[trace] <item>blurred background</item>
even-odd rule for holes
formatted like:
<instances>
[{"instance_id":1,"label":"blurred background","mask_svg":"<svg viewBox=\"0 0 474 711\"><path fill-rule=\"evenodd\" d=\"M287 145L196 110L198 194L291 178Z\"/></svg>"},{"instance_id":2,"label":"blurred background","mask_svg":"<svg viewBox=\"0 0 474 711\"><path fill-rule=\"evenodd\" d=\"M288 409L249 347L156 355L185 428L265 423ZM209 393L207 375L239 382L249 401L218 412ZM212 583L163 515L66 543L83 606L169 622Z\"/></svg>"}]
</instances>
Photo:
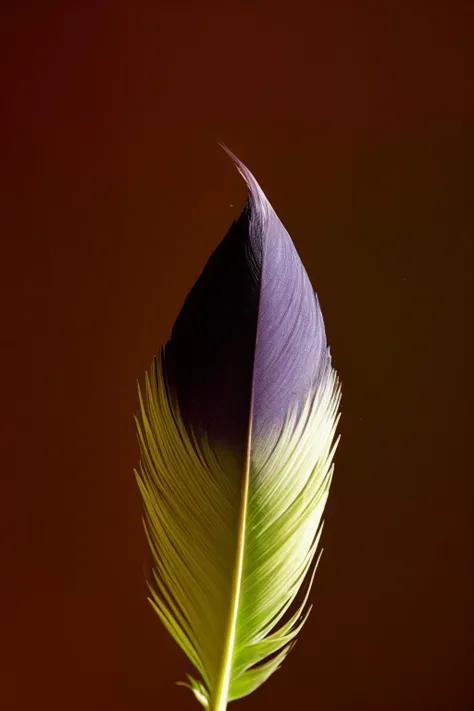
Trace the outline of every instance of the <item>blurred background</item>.
<instances>
[{"instance_id":1,"label":"blurred background","mask_svg":"<svg viewBox=\"0 0 474 711\"><path fill-rule=\"evenodd\" d=\"M148 606L144 574L147 556L141 521L141 505L133 474L139 456L132 417L137 407L136 383L169 333L188 290L246 200L245 185L216 141L223 140L255 174L292 237L320 298L334 360L343 382L342 436L323 537L324 553L312 595L313 611L294 651L274 678L235 708L314 709L320 711L468 711L474 708L474 490L472 473L473 157L472 6L467 0L264 2L47 2L2 4L0 21L2 124L1 250L2 460L0 507L0 707L6 711L134 711L199 708L189 692L174 685L191 667Z\"/></svg>"}]
</instances>

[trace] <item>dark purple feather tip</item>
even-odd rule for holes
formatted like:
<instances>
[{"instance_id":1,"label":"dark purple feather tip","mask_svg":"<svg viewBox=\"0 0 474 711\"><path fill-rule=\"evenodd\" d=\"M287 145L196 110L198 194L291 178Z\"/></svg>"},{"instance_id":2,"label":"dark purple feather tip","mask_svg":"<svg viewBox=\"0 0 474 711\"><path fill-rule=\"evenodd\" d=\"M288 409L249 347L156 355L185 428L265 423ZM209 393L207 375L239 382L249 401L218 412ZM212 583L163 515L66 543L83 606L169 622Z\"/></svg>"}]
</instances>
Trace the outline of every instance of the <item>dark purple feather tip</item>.
<instances>
[{"instance_id":1,"label":"dark purple feather tip","mask_svg":"<svg viewBox=\"0 0 474 711\"><path fill-rule=\"evenodd\" d=\"M171 391L175 393L185 425L198 433L206 433L211 441L234 447L244 447L251 422L253 438L264 437L283 424L289 409L302 404L319 381L330 360L321 311L309 279L290 237L252 175L244 165L226 148L249 186L249 196L241 214L212 255L184 303L164 352L165 371Z\"/></svg>"}]
</instances>

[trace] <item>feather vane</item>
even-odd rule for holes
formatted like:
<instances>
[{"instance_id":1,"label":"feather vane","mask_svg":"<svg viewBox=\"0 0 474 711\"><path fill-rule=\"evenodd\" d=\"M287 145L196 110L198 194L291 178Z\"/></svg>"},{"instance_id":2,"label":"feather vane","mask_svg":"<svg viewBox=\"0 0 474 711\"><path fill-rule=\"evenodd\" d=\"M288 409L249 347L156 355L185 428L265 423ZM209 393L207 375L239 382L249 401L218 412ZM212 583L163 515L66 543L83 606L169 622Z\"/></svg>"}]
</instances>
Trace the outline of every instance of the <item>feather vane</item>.
<instances>
[{"instance_id":1,"label":"feather vane","mask_svg":"<svg viewBox=\"0 0 474 711\"><path fill-rule=\"evenodd\" d=\"M136 422L142 458L137 478L145 509L145 530L155 562L149 600L160 619L202 678L181 682L192 690L199 703L211 711L224 711L228 702L249 695L276 671L288 654L309 614L308 597L316 569L322 517L331 482L341 388L332 364L318 301L292 242L251 172L231 154L249 189L249 198L241 216L215 251L186 300L168 341L147 375ZM294 603L304 582L306 586L303 602Z\"/></svg>"}]
</instances>

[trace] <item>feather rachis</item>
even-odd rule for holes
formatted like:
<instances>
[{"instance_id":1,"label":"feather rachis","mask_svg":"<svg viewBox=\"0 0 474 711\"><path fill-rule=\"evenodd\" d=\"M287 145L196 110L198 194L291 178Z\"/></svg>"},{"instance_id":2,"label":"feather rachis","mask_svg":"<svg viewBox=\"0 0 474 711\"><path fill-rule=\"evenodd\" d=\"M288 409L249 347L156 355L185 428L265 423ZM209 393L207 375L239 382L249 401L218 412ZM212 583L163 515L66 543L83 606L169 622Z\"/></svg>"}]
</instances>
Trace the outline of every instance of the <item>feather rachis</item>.
<instances>
[{"instance_id":1,"label":"feather rachis","mask_svg":"<svg viewBox=\"0 0 474 711\"><path fill-rule=\"evenodd\" d=\"M223 658L222 671L218 681L215 697L211 697L210 706L213 711L225 711L229 694L229 688L231 677L237 621L241 594L243 566L246 543L247 515L249 484L250 462L251 432L249 432L245 469L243 482L239 521L238 540L230 610L229 621Z\"/></svg>"}]
</instances>

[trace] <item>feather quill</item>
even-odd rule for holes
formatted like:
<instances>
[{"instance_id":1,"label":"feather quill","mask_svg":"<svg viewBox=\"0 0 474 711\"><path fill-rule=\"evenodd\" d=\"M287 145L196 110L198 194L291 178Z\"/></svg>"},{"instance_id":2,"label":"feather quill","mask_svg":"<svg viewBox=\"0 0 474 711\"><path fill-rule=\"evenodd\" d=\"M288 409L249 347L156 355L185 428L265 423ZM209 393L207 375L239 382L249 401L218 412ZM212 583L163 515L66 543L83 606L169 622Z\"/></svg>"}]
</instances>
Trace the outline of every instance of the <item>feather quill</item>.
<instances>
[{"instance_id":1,"label":"feather quill","mask_svg":"<svg viewBox=\"0 0 474 711\"><path fill-rule=\"evenodd\" d=\"M145 529L154 562L149 600L160 619L201 677L183 682L208 711L225 711L228 702L249 695L276 671L289 652L309 613L308 599L318 560L316 556L322 528L322 517L331 482L341 386L332 365L318 300L290 237L251 172L224 146L248 185L249 196L241 214L209 260L182 307L169 340L146 375L143 393L139 388L139 413L136 420L142 458L136 477L145 507ZM298 593L306 582L305 598L296 602Z\"/></svg>"}]
</instances>

